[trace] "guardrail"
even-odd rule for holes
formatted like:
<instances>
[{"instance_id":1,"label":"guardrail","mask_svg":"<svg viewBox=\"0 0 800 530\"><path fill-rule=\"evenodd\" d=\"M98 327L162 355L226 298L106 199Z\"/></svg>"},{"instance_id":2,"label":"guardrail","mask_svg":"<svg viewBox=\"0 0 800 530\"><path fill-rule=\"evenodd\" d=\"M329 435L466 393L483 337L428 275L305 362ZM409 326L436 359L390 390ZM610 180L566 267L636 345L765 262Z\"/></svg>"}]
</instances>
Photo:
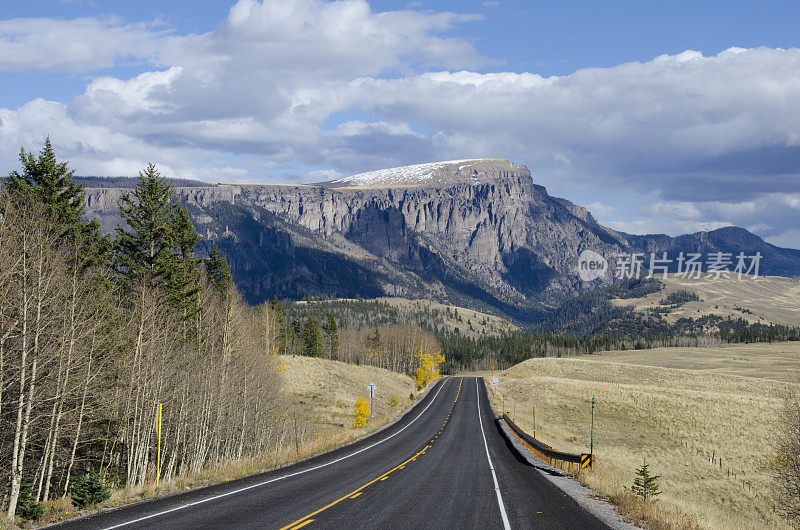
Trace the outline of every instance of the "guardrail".
<instances>
[{"instance_id":1,"label":"guardrail","mask_svg":"<svg viewBox=\"0 0 800 530\"><path fill-rule=\"evenodd\" d=\"M518 426L513 421L507 414L503 414L502 418L520 441L538 457L550 465L564 470L564 464L567 464L567 471L571 473L574 463L580 468L591 467L593 462L593 455L584 453L580 454L575 454L558 451L538 440L526 433Z\"/></svg>"}]
</instances>

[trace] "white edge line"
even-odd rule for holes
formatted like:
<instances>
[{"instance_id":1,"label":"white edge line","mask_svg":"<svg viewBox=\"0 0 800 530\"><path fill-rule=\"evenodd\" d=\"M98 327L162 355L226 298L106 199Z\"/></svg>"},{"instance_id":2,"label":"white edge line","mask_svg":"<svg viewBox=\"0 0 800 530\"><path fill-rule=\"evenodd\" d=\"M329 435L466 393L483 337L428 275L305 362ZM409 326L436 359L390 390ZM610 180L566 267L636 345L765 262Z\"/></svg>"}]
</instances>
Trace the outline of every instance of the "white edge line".
<instances>
[{"instance_id":1,"label":"white edge line","mask_svg":"<svg viewBox=\"0 0 800 530\"><path fill-rule=\"evenodd\" d=\"M405 430L424 414L437 398L439 393L445 385L452 378L447 378L439 388L429 404L412 420L405 426L395 433L373 444L359 450L326 463L310 468L285 475L235 490L193 502L167 510L132 520L121 523L105 528L105 530L111 530L133 524L180 510L191 507L256 488L278 481L313 471L336 463L366 451L392 438Z\"/></svg>"},{"instance_id":2,"label":"white edge line","mask_svg":"<svg viewBox=\"0 0 800 530\"><path fill-rule=\"evenodd\" d=\"M479 382L478 384L479 379L476 376L476 393L478 409L478 418L484 443L486 454L493 479L494 485L499 507L505 530L510 530L511 528L503 502L497 478L491 459L488 448L488 445L482 423L480 409Z\"/></svg>"}]
</instances>

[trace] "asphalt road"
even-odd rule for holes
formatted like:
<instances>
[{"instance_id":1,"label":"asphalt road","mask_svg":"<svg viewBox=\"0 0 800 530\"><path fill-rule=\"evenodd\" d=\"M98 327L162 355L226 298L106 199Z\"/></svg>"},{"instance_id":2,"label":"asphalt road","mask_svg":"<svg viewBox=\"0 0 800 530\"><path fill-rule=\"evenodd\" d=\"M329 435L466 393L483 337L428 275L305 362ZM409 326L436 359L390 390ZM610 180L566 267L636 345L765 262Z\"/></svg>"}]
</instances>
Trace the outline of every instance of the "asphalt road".
<instances>
[{"instance_id":1,"label":"asphalt road","mask_svg":"<svg viewBox=\"0 0 800 530\"><path fill-rule=\"evenodd\" d=\"M490 409L483 381L475 378L450 378L439 382L421 402L392 427L355 444L287 468L154 501L145 502L58 525L71 528L273 528L277 529L318 528L608 528L523 460L502 435Z\"/></svg>"}]
</instances>

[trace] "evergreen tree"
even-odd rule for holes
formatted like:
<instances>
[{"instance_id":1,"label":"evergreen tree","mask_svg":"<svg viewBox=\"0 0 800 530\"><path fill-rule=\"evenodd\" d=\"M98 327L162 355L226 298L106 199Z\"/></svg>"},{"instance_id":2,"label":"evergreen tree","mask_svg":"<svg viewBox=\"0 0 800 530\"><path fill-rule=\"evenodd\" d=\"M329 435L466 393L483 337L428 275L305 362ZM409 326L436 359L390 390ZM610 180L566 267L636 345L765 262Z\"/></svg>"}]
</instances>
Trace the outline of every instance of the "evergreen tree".
<instances>
[{"instance_id":1,"label":"evergreen tree","mask_svg":"<svg viewBox=\"0 0 800 530\"><path fill-rule=\"evenodd\" d=\"M287 353L296 354L302 354L303 352L297 350L301 349L297 346L303 346L300 344L302 329L302 325L299 319L294 317L287 328Z\"/></svg>"},{"instance_id":2,"label":"evergreen tree","mask_svg":"<svg viewBox=\"0 0 800 530\"><path fill-rule=\"evenodd\" d=\"M278 354L287 354L287 332L285 319L282 306L275 295L270 303L269 308L273 318L275 333L275 343L278 348Z\"/></svg>"},{"instance_id":3,"label":"evergreen tree","mask_svg":"<svg viewBox=\"0 0 800 530\"><path fill-rule=\"evenodd\" d=\"M173 255L175 207L172 203L173 197L173 187L162 177L153 164L149 164L145 171L139 173L139 183L132 192L124 193L118 205L122 217L126 222L128 229L117 227L116 254L118 267L129 283L145 277L150 284L165 286L175 266L175 260Z\"/></svg>"},{"instance_id":4,"label":"evergreen tree","mask_svg":"<svg viewBox=\"0 0 800 530\"><path fill-rule=\"evenodd\" d=\"M636 474L632 488L632 492L642 498L645 503L660 494L659 488L657 481L660 477L660 475L650 476L649 467L645 460L640 468L637 469Z\"/></svg>"},{"instance_id":5,"label":"evergreen tree","mask_svg":"<svg viewBox=\"0 0 800 530\"><path fill-rule=\"evenodd\" d=\"M322 328L327 337L328 347L328 355L331 360L338 360L339 358L338 354L339 346L338 327L333 314L329 313L326 321Z\"/></svg>"},{"instance_id":6,"label":"evergreen tree","mask_svg":"<svg viewBox=\"0 0 800 530\"><path fill-rule=\"evenodd\" d=\"M217 246L218 245L214 245L210 253L208 258L204 261L206 274L209 283L213 288L219 292L223 292L232 285L232 278L229 266L225 256L221 255Z\"/></svg>"},{"instance_id":7,"label":"evergreen tree","mask_svg":"<svg viewBox=\"0 0 800 530\"><path fill-rule=\"evenodd\" d=\"M85 194L82 187L73 180L74 170L69 170L67 162L57 162L49 137L46 137L43 149L36 155L21 148L19 158L22 165L22 172L12 171L5 180L4 184L11 193L26 196L53 208L59 220L66 225L76 225L81 222L84 211L84 202Z\"/></svg>"},{"instance_id":8,"label":"evergreen tree","mask_svg":"<svg viewBox=\"0 0 800 530\"><path fill-rule=\"evenodd\" d=\"M380 334L377 324L374 329L374 334L368 338L371 344L372 348L377 349L380 343L381 337L380 338Z\"/></svg>"},{"instance_id":9,"label":"evergreen tree","mask_svg":"<svg viewBox=\"0 0 800 530\"><path fill-rule=\"evenodd\" d=\"M103 265L108 262L111 249L111 239L99 233L100 224L95 218L88 223L83 221L85 193L82 185L77 184L74 179L74 170L69 170L67 162L57 162L49 136L47 137L43 149L36 155L21 149L19 157L22 167L21 172L12 170L3 182L4 187L13 195L24 200L30 200L46 205L55 212L57 222L65 227L65 232L78 239L81 268L85 269L92 265Z\"/></svg>"},{"instance_id":10,"label":"evergreen tree","mask_svg":"<svg viewBox=\"0 0 800 530\"><path fill-rule=\"evenodd\" d=\"M322 339L319 326L316 318L311 314L307 319L303 328L302 335L302 339L304 354L313 357L322 357L323 351Z\"/></svg>"},{"instance_id":11,"label":"evergreen tree","mask_svg":"<svg viewBox=\"0 0 800 530\"><path fill-rule=\"evenodd\" d=\"M195 257L196 245L201 239L196 233L185 207L176 208L171 230L173 237L175 252L172 256L173 262L168 269L170 274L168 284L171 302L183 315L184 324L192 319L200 310L199 301L197 295L201 288L199 282L199 269L200 259Z\"/></svg>"}]
</instances>

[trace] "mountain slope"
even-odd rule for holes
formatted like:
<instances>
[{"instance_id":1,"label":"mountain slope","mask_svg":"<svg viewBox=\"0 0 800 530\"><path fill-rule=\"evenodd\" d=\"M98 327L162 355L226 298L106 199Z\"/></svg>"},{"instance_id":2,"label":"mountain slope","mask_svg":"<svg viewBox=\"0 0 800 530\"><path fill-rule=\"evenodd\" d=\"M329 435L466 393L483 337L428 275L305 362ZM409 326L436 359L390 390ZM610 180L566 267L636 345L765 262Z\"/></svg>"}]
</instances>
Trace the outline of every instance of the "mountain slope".
<instances>
[{"instance_id":1,"label":"mountain slope","mask_svg":"<svg viewBox=\"0 0 800 530\"><path fill-rule=\"evenodd\" d=\"M252 303L276 296L295 298L321 295L343 297L391 296L432 298L463 306L509 315L517 320L532 320L554 302L597 285L582 283L576 273L578 254L589 248L611 259L620 252L687 251L763 251L762 273L789 276L800 274L800 251L776 248L746 231L733 228L678 237L626 235L601 226L586 209L549 195L545 188L534 184L528 168L499 159L477 159L426 164L377 171L310 186L268 185L213 185L175 188L181 202L186 204L207 249L217 243L227 254L236 281ZM116 188L87 188L87 214L99 216L106 230L119 223L115 204L123 190Z\"/></svg>"}]
</instances>

